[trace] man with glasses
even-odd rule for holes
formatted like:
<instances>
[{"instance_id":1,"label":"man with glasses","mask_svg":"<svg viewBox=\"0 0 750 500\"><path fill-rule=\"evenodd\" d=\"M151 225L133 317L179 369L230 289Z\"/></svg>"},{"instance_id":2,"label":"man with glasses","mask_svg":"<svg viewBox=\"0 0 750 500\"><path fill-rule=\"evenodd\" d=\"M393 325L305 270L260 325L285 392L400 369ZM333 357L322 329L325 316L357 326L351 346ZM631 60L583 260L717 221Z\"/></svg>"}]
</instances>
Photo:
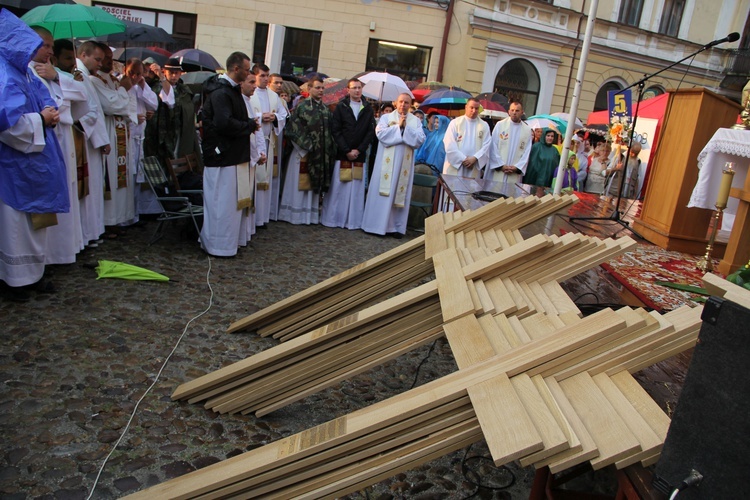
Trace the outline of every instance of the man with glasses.
<instances>
[{"instance_id":1,"label":"man with glasses","mask_svg":"<svg viewBox=\"0 0 750 500\"><path fill-rule=\"evenodd\" d=\"M365 194L364 172L367 153L375 135L374 109L362 100L362 84L357 78L348 80L348 96L338 104L333 114L332 133L337 146L336 159L330 189L323 201L321 217L321 224L330 227L340 227L350 229L360 229L364 210Z\"/></svg>"},{"instance_id":2,"label":"man with glasses","mask_svg":"<svg viewBox=\"0 0 750 500\"><path fill-rule=\"evenodd\" d=\"M242 52L233 52L226 61L227 73L209 79L205 84L206 95L203 111L203 156L205 167L203 178L204 198L204 220L200 238L202 248L212 256L235 257L239 246L246 246L249 236L242 224L243 211L246 207L241 204L242 198L237 194L249 191L251 186L238 183L239 179L247 179L250 157L250 137L258 128L256 121L249 118L247 108L241 92L241 83L245 81L250 71L250 58Z\"/></svg>"}]
</instances>

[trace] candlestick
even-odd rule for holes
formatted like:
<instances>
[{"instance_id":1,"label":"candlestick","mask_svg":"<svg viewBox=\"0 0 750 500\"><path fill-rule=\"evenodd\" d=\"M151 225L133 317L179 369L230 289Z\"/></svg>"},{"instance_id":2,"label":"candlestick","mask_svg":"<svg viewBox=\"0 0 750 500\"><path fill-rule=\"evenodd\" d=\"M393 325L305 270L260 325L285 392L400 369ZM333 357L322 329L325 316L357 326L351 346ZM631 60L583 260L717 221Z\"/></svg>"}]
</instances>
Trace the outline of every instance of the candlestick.
<instances>
[{"instance_id":1,"label":"candlestick","mask_svg":"<svg viewBox=\"0 0 750 500\"><path fill-rule=\"evenodd\" d=\"M709 272L713 270L713 265L711 256L715 239L718 229L722 212L726 208L733 179L734 173L734 162L726 162L723 170L719 193L715 204L716 210L714 215L713 226L706 250L705 254L696 265L696 268L704 272Z\"/></svg>"},{"instance_id":2,"label":"candlestick","mask_svg":"<svg viewBox=\"0 0 750 500\"><path fill-rule=\"evenodd\" d=\"M733 162L726 162L723 172L719 191L715 205L717 209L722 209L726 208L733 179L735 172Z\"/></svg>"}]
</instances>

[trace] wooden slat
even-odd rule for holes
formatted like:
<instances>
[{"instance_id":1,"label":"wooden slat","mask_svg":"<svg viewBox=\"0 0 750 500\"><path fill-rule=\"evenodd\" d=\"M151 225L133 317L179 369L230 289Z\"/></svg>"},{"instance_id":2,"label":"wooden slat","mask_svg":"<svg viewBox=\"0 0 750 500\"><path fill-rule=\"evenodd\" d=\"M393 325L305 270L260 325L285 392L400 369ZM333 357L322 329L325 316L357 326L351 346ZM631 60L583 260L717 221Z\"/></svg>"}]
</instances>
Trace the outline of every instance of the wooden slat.
<instances>
[{"instance_id":1,"label":"wooden slat","mask_svg":"<svg viewBox=\"0 0 750 500\"><path fill-rule=\"evenodd\" d=\"M548 466L553 474L597 457L599 453L597 446L583 422L563 390L553 377L543 379L560 410L573 431L569 439L570 448L548 458L535 463L535 467Z\"/></svg>"},{"instance_id":2,"label":"wooden slat","mask_svg":"<svg viewBox=\"0 0 750 500\"><path fill-rule=\"evenodd\" d=\"M438 290L441 302L443 313L443 318L446 322L456 319L474 312L474 303L469 293L463 273L455 251L448 250L435 255L433 259Z\"/></svg>"},{"instance_id":3,"label":"wooden slat","mask_svg":"<svg viewBox=\"0 0 750 500\"><path fill-rule=\"evenodd\" d=\"M491 358L496 354L489 340L486 336L479 322L475 316L470 315L448 322L443 325L444 330L459 369L466 368Z\"/></svg>"},{"instance_id":4,"label":"wooden slat","mask_svg":"<svg viewBox=\"0 0 750 500\"><path fill-rule=\"evenodd\" d=\"M590 376L586 373L581 373L560 382L559 383L571 404L591 435L600 454L589 462L596 471L640 451L640 444L635 437Z\"/></svg>"},{"instance_id":5,"label":"wooden slat","mask_svg":"<svg viewBox=\"0 0 750 500\"><path fill-rule=\"evenodd\" d=\"M616 462L617 469L631 465L649 457L662 449L664 440L659 437L637 410L633 406L608 375L602 373L591 377L635 437L640 445L641 450Z\"/></svg>"},{"instance_id":6,"label":"wooden slat","mask_svg":"<svg viewBox=\"0 0 750 500\"><path fill-rule=\"evenodd\" d=\"M522 463L532 464L540 460L561 452L569 448L568 438L561 428L555 415L539 392L536 385L528 375L522 373L510 379L515 392L525 409L541 438L543 445L542 449L534 453L529 454L521 458Z\"/></svg>"},{"instance_id":7,"label":"wooden slat","mask_svg":"<svg viewBox=\"0 0 750 500\"><path fill-rule=\"evenodd\" d=\"M501 465L539 450L543 449L543 441L507 376L502 374L466 388L480 424L488 447L496 465ZM513 421L513 425L506 424Z\"/></svg>"}]
</instances>

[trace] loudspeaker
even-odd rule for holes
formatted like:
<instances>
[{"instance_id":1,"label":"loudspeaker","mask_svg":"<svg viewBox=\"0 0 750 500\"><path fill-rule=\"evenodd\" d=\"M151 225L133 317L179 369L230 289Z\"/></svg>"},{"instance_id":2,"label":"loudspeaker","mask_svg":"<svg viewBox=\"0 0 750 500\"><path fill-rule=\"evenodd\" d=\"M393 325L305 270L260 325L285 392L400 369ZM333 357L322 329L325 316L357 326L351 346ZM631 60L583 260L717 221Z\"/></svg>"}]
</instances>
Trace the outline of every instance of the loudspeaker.
<instances>
[{"instance_id":1,"label":"loudspeaker","mask_svg":"<svg viewBox=\"0 0 750 500\"><path fill-rule=\"evenodd\" d=\"M703 476L700 484L680 491L678 499L737 499L750 497L750 338L750 310L730 301L712 296L704 306L702 327L660 458L655 468L654 486L669 495L695 470Z\"/></svg>"}]
</instances>

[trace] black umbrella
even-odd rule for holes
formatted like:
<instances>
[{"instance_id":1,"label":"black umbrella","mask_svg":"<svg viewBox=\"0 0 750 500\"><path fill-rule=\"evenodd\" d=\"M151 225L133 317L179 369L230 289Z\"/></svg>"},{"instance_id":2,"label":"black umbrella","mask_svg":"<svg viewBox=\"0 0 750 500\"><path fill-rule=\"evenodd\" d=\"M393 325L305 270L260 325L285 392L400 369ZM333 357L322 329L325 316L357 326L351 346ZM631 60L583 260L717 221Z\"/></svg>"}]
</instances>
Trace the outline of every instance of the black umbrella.
<instances>
[{"instance_id":1,"label":"black umbrella","mask_svg":"<svg viewBox=\"0 0 750 500\"><path fill-rule=\"evenodd\" d=\"M217 74L215 72L207 71L195 71L181 74L181 80L195 93L201 92L203 85L207 79Z\"/></svg>"},{"instance_id":2,"label":"black umbrella","mask_svg":"<svg viewBox=\"0 0 750 500\"><path fill-rule=\"evenodd\" d=\"M502 106L507 110L509 106L509 101L508 97L502 94L493 92L485 92L477 95L476 98L481 101L484 100L490 101L498 104Z\"/></svg>"},{"instance_id":3,"label":"black umbrella","mask_svg":"<svg viewBox=\"0 0 750 500\"><path fill-rule=\"evenodd\" d=\"M149 49L141 47L129 47L125 48L116 49L113 55L113 59L124 63L131 58L137 58L142 61L147 58L151 58L162 67L167 61L169 57Z\"/></svg>"},{"instance_id":4,"label":"black umbrella","mask_svg":"<svg viewBox=\"0 0 750 500\"><path fill-rule=\"evenodd\" d=\"M143 42L163 44L175 43L175 40L162 28L126 20L122 20L126 27L126 32L112 34L96 38L96 40L112 45L122 43L127 44L131 42Z\"/></svg>"},{"instance_id":5,"label":"black umbrella","mask_svg":"<svg viewBox=\"0 0 750 500\"><path fill-rule=\"evenodd\" d=\"M222 68L219 62L210 54L199 49L190 48L181 50L172 54L172 58L180 58L182 67L186 71L201 71L199 70L215 71Z\"/></svg>"}]
</instances>

